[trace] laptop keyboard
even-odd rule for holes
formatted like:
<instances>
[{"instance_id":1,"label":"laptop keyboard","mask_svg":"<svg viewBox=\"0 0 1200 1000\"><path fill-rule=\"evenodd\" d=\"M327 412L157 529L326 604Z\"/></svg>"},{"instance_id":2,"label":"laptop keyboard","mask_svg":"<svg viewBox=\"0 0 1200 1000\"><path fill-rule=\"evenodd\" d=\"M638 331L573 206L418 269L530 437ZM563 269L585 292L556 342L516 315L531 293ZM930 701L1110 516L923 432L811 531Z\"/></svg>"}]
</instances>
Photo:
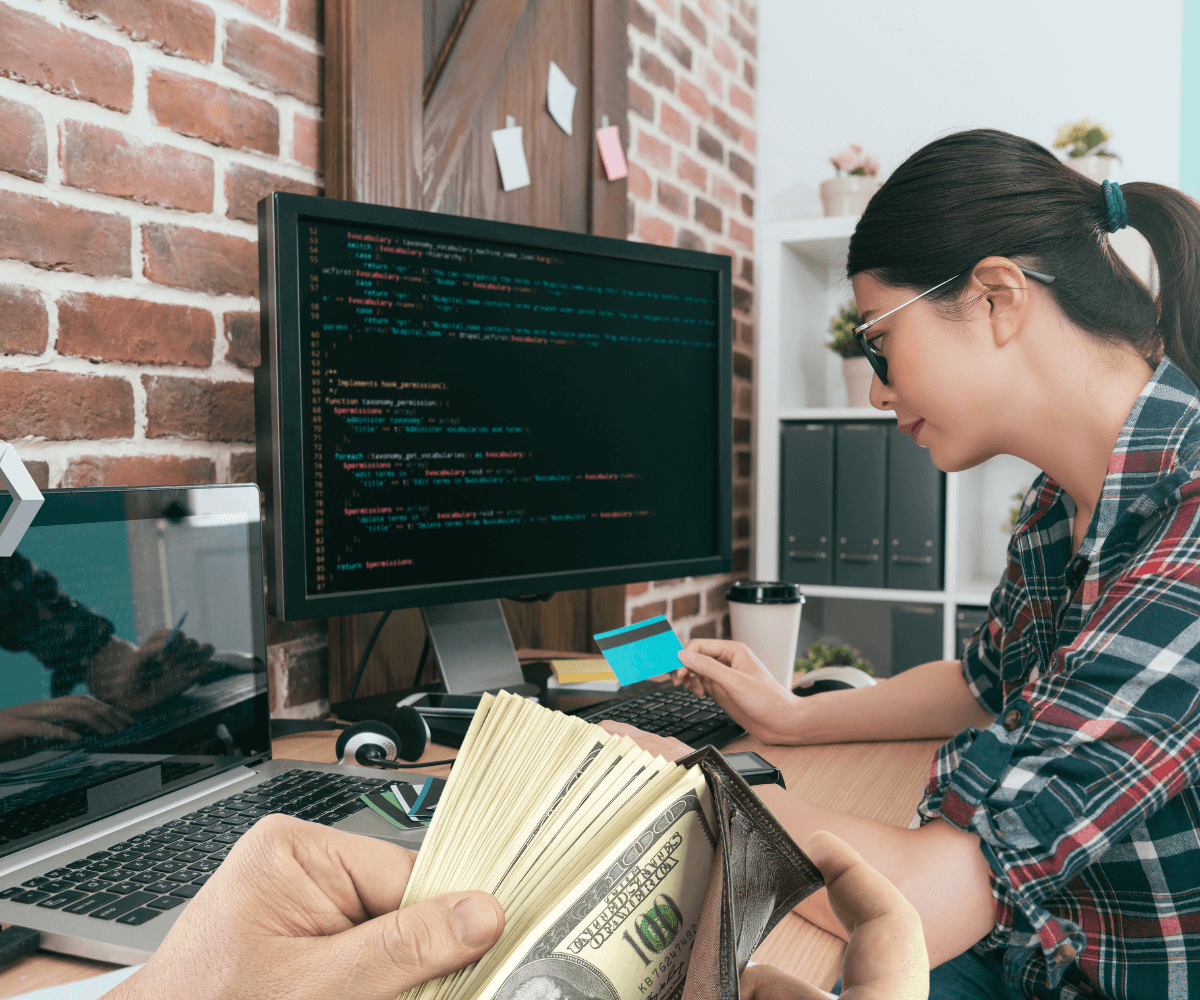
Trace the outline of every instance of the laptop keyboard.
<instances>
[{"instance_id":1,"label":"laptop keyboard","mask_svg":"<svg viewBox=\"0 0 1200 1000\"><path fill-rule=\"evenodd\" d=\"M195 896L243 833L262 816L278 812L329 826L363 808L359 795L385 789L390 780L295 769L92 854L0 892L1 899L132 925L140 925L169 910L182 905Z\"/></svg>"},{"instance_id":2,"label":"laptop keyboard","mask_svg":"<svg viewBox=\"0 0 1200 1000\"><path fill-rule=\"evenodd\" d=\"M732 726L738 735L743 731L712 699L694 695L682 688L664 691L653 691L627 700L603 704L578 716L588 721L597 722L607 719L632 725L657 735L674 737L691 746L703 746L706 739L726 727Z\"/></svg>"},{"instance_id":3,"label":"laptop keyboard","mask_svg":"<svg viewBox=\"0 0 1200 1000\"><path fill-rule=\"evenodd\" d=\"M0 801L0 846L87 814L87 788L144 769L144 763L119 761L105 764L83 766L70 780L55 782L56 794L47 798L41 789L34 789L9 796ZM161 765L163 786L208 766L201 763L169 762Z\"/></svg>"}]
</instances>

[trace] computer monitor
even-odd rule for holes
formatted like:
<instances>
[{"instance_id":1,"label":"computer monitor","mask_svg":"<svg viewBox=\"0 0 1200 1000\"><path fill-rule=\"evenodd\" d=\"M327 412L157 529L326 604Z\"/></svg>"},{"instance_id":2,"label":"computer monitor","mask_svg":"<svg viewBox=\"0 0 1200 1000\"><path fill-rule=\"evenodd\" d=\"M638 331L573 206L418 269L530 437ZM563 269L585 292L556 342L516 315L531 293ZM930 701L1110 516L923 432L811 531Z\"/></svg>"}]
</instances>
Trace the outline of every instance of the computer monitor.
<instances>
[{"instance_id":1,"label":"computer monitor","mask_svg":"<svg viewBox=\"0 0 1200 1000\"><path fill-rule=\"evenodd\" d=\"M524 226L275 192L259 204L263 362L256 374L258 481L266 496L265 543L269 610L284 620L422 606L431 624L457 621L485 645L500 633L479 626L479 603L510 596L728 571L731 561L731 265L728 257ZM446 650L433 636L445 672Z\"/></svg>"}]
</instances>

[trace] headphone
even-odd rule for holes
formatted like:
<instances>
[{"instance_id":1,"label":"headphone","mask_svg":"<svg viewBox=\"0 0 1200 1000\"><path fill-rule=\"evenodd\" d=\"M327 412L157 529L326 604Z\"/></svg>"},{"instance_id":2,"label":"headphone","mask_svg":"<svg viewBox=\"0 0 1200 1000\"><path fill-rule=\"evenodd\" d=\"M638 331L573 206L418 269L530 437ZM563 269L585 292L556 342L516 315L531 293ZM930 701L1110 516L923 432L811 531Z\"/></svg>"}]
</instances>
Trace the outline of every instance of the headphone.
<instances>
[{"instance_id":1,"label":"headphone","mask_svg":"<svg viewBox=\"0 0 1200 1000\"><path fill-rule=\"evenodd\" d=\"M410 705L400 705L394 712L391 725L373 721L359 722L345 729L339 736L335 745L335 753L341 765L373 766L396 769L421 768L453 763L452 759L432 762L399 764L397 757L409 762L416 761L424 751L431 738L427 721Z\"/></svg>"}]
</instances>

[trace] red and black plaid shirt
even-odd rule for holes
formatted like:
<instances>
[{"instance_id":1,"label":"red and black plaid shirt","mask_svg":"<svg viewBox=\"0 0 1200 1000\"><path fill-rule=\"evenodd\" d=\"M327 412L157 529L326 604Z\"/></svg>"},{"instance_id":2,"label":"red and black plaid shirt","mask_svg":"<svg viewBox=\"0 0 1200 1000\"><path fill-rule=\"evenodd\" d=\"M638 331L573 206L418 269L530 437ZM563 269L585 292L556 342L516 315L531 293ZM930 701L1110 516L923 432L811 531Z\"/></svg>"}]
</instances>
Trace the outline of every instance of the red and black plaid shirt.
<instances>
[{"instance_id":1,"label":"red and black plaid shirt","mask_svg":"<svg viewBox=\"0 0 1200 1000\"><path fill-rule=\"evenodd\" d=\"M1006 948L1006 979L1027 996L1136 998L1140 1000L1200 996L1200 524L1200 392L1176 365L1164 359L1133 407L1117 441L1087 534L1074 557L1071 552L1075 502L1043 473L1028 493L1010 544L1008 570L991 597L988 618L967 646L963 674L979 703L998 717L992 726L960 733L938 752L921 812L925 821L937 817L978 835L991 868L997 924L977 948Z\"/></svg>"}]
</instances>

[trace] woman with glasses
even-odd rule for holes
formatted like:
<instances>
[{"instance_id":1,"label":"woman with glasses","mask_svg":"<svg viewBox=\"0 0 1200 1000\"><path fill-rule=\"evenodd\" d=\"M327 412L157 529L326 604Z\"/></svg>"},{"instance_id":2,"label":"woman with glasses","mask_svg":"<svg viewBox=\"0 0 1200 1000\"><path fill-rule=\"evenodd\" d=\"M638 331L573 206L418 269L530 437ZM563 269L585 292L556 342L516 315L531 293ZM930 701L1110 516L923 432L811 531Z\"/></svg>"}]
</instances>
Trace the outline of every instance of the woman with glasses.
<instances>
[{"instance_id":1,"label":"woman with glasses","mask_svg":"<svg viewBox=\"0 0 1200 1000\"><path fill-rule=\"evenodd\" d=\"M779 744L950 737L933 763L917 829L901 830L803 805L776 788L763 795L798 838L821 827L842 836L907 895L922 917L931 963L931 997L1044 997L1177 998L1200 994L1200 469L1200 205L1177 191L1154 183L1095 184L1032 142L999 131L977 130L941 138L912 155L875 194L849 243L848 270L864 324L856 331L876 373L870 397L946 471L966 470L998 454L1015 454L1044 470L1026 496L1009 548L1009 565L962 660L927 663L873 687L796 698L776 684L744 645L706 640L689 643L676 681L709 694L756 737ZM1156 294L1114 252L1108 236L1128 224L1145 236L1157 262Z\"/></svg>"}]
</instances>

